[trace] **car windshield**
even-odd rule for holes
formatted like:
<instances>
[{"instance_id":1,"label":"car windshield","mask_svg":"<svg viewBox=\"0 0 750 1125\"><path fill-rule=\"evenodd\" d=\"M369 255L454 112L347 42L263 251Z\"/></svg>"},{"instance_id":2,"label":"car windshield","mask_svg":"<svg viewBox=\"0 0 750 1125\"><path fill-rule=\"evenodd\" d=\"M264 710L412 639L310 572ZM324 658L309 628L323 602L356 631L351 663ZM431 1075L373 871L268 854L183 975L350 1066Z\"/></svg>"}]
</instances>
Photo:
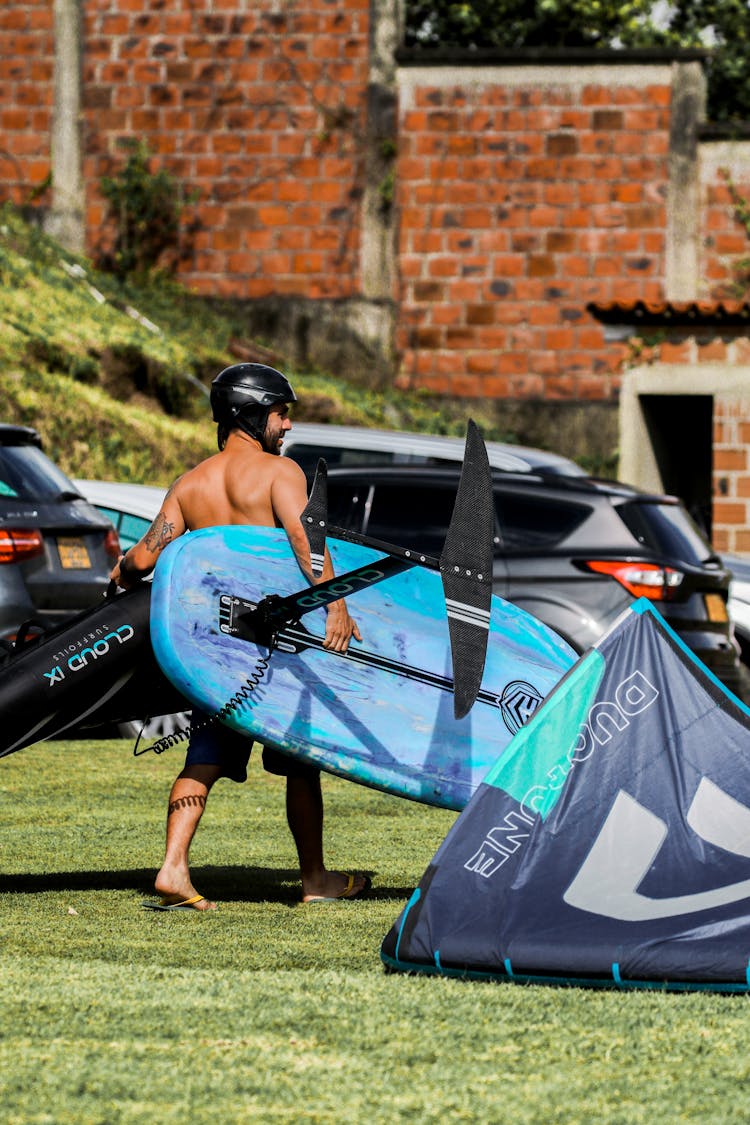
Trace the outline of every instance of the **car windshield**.
<instances>
[{"instance_id":1,"label":"car windshield","mask_svg":"<svg viewBox=\"0 0 750 1125\"><path fill-rule=\"evenodd\" d=\"M629 502L618 506L617 511L628 529L640 543L656 552L690 564L702 564L715 557L712 547L682 505L653 502Z\"/></svg>"},{"instance_id":2,"label":"car windshield","mask_svg":"<svg viewBox=\"0 0 750 1125\"><path fill-rule=\"evenodd\" d=\"M68 477L51 462L44 453L35 446L29 445L16 446L0 446L0 499L14 499L36 502L54 501L62 495L71 497L79 494Z\"/></svg>"}]
</instances>

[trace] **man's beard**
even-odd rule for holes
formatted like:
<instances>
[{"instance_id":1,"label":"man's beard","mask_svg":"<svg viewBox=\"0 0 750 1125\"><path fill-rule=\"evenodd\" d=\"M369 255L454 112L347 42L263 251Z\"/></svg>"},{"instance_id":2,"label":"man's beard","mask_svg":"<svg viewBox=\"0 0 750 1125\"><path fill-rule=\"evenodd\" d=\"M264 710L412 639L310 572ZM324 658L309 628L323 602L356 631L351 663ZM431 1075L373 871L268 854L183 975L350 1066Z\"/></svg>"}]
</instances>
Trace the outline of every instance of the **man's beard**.
<instances>
[{"instance_id":1,"label":"man's beard","mask_svg":"<svg viewBox=\"0 0 750 1125\"><path fill-rule=\"evenodd\" d=\"M274 455L280 455L281 452L278 444L280 435L273 437L266 430L263 435L261 442L261 445L264 452Z\"/></svg>"}]
</instances>

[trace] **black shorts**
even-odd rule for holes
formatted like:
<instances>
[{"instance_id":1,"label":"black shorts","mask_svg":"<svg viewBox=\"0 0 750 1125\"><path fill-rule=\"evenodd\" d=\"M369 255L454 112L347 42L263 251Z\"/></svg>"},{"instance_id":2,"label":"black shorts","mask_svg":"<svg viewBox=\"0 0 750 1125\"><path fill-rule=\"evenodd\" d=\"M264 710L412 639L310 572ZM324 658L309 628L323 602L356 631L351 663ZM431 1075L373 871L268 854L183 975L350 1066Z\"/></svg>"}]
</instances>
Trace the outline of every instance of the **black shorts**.
<instances>
[{"instance_id":1,"label":"black shorts","mask_svg":"<svg viewBox=\"0 0 750 1125\"><path fill-rule=\"evenodd\" d=\"M185 766L209 764L221 767L222 775L238 783L244 782L247 778L247 768L253 743L251 739L218 722L210 721L208 716L197 707L192 710L190 742L185 759ZM263 766L266 771L277 776L295 777L314 776L319 773L318 768L301 760L264 746L263 751Z\"/></svg>"}]
</instances>

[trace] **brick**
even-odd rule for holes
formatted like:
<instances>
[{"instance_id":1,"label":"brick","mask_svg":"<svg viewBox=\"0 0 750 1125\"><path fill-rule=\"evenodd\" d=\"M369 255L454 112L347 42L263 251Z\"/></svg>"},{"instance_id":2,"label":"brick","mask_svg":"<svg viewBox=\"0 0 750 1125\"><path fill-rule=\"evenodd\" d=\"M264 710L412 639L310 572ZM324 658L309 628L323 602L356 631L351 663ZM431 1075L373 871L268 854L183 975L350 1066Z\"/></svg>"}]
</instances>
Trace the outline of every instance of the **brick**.
<instances>
[{"instance_id":1,"label":"brick","mask_svg":"<svg viewBox=\"0 0 750 1125\"><path fill-rule=\"evenodd\" d=\"M698 362L708 362L715 361L722 362L726 360L727 347L723 340L717 338L705 343L699 343L698 348Z\"/></svg>"},{"instance_id":2,"label":"brick","mask_svg":"<svg viewBox=\"0 0 750 1125\"><path fill-rule=\"evenodd\" d=\"M555 275L557 269L554 258L550 255L540 254L531 254L528 260L528 273L530 277L546 277Z\"/></svg>"},{"instance_id":3,"label":"brick","mask_svg":"<svg viewBox=\"0 0 750 1125\"><path fill-rule=\"evenodd\" d=\"M527 174L534 179L543 180L555 180L559 173L559 165L557 161L551 157L539 158L528 162L527 169Z\"/></svg>"},{"instance_id":4,"label":"brick","mask_svg":"<svg viewBox=\"0 0 750 1125\"><path fill-rule=\"evenodd\" d=\"M0 128L5 131L23 130L27 128L28 122L28 114L26 110L9 108L0 111Z\"/></svg>"},{"instance_id":5,"label":"brick","mask_svg":"<svg viewBox=\"0 0 750 1125\"><path fill-rule=\"evenodd\" d=\"M525 399L543 398L545 381L541 376L531 373L527 373L513 378L511 382L512 393L514 397Z\"/></svg>"},{"instance_id":6,"label":"brick","mask_svg":"<svg viewBox=\"0 0 750 1125\"><path fill-rule=\"evenodd\" d=\"M524 254L543 249L544 234L540 231L529 232L524 231L511 234L511 250L515 253Z\"/></svg>"},{"instance_id":7,"label":"brick","mask_svg":"<svg viewBox=\"0 0 750 1125\"><path fill-rule=\"evenodd\" d=\"M476 335L472 328L468 327L454 326L448 326L445 331L445 346L450 349L465 350L470 348L476 345Z\"/></svg>"},{"instance_id":8,"label":"brick","mask_svg":"<svg viewBox=\"0 0 750 1125\"><path fill-rule=\"evenodd\" d=\"M718 233L715 240L715 248L718 254L742 254L747 253L748 247L748 239L746 233L728 233Z\"/></svg>"},{"instance_id":9,"label":"brick","mask_svg":"<svg viewBox=\"0 0 750 1125\"><path fill-rule=\"evenodd\" d=\"M562 256L560 264L560 272L565 276L572 278L576 277L583 278L590 276L591 268L590 259L584 255L574 254L571 254Z\"/></svg>"},{"instance_id":10,"label":"brick","mask_svg":"<svg viewBox=\"0 0 750 1125\"><path fill-rule=\"evenodd\" d=\"M122 109L137 106L142 106L145 102L146 89L143 86L135 85L117 88L113 93L113 107Z\"/></svg>"},{"instance_id":11,"label":"brick","mask_svg":"<svg viewBox=\"0 0 750 1125\"><path fill-rule=\"evenodd\" d=\"M557 226L560 218L560 209L546 206L534 206L528 212L528 224L532 227L545 227Z\"/></svg>"},{"instance_id":12,"label":"brick","mask_svg":"<svg viewBox=\"0 0 750 1125\"><path fill-rule=\"evenodd\" d=\"M289 227L280 228L275 231L275 245L280 250L300 251L306 249L308 242L308 233L305 228Z\"/></svg>"},{"instance_id":13,"label":"brick","mask_svg":"<svg viewBox=\"0 0 750 1125\"><path fill-rule=\"evenodd\" d=\"M606 86L602 85L590 85L582 88L580 100L582 105L587 106L593 106L597 105L601 106L609 104L611 97L610 92Z\"/></svg>"},{"instance_id":14,"label":"brick","mask_svg":"<svg viewBox=\"0 0 750 1125\"><path fill-rule=\"evenodd\" d=\"M726 526L746 525L748 521L747 518L747 508L745 504L731 501L724 501L714 497L713 506L713 512L715 521Z\"/></svg>"},{"instance_id":15,"label":"brick","mask_svg":"<svg viewBox=\"0 0 750 1125\"><path fill-rule=\"evenodd\" d=\"M453 257L441 256L436 256L429 261L427 271L429 277L433 278L454 276L458 271L458 263Z\"/></svg>"},{"instance_id":16,"label":"brick","mask_svg":"<svg viewBox=\"0 0 750 1125\"><path fill-rule=\"evenodd\" d=\"M608 397L608 389L607 382L601 377L579 375L576 379L576 396L586 401L600 401Z\"/></svg>"},{"instance_id":17,"label":"brick","mask_svg":"<svg viewBox=\"0 0 750 1125\"><path fill-rule=\"evenodd\" d=\"M528 370L528 353L525 351L514 351L508 350L497 357L497 372L501 375L517 375L526 373Z\"/></svg>"},{"instance_id":18,"label":"brick","mask_svg":"<svg viewBox=\"0 0 750 1125\"><path fill-rule=\"evenodd\" d=\"M455 305L431 304L428 310L431 324L435 326L444 327L448 325L454 326L460 324L463 317L463 310L461 306Z\"/></svg>"},{"instance_id":19,"label":"brick","mask_svg":"<svg viewBox=\"0 0 750 1125\"><path fill-rule=\"evenodd\" d=\"M540 376L544 376L546 386L546 377L557 374L560 368L561 358L559 352L548 350L531 350L529 353L529 366L531 371Z\"/></svg>"},{"instance_id":20,"label":"brick","mask_svg":"<svg viewBox=\"0 0 750 1125\"><path fill-rule=\"evenodd\" d=\"M494 374L495 362L495 357L490 351L482 351L480 352L472 352L467 355L466 364L467 374L474 376L482 376Z\"/></svg>"},{"instance_id":21,"label":"brick","mask_svg":"<svg viewBox=\"0 0 750 1125\"><path fill-rule=\"evenodd\" d=\"M293 272L296 274L318 274L322 273L324 264L324 256L320 253L315 253L309 252L295 255L293 259Z\"/></svg>"},{"instance_id":22,"label":"brick","mask_svg":"<svg viewBox=\"0 0 750 1125\"><path fill-rule=\"evenodd\" d=\"M551 328L544 333L544 346L546 350L562 351L574 346L575 339L575 335L573 330L569 328Z\"/></svg>"},{"instance_id":23,"label":"brick","mask_svg":"<svg viewBox=\"0 0 750 1125\"><path fill-rule=\"evenodd\" d=\"M495 306L491 304L470 304L466 310L466 321L467 325L490 325L494 323L495 319Z\"/></svg>"},{"instance_id":24,"label":"brick","mask_svg":"<svg viewBox=\"0 0 750 1125\"><path fill-rule=\"evenodd\" d=\"M559 324L559 311L552 303L541 303L531 306L528 310L527 317L529 324L534 326L553 325Z\"/></svg>"},{"instance_id":25,"label":"brick","mask_svg":"<svg viewBox=\"0 0 750 1125\"><path fill-rule=\"evenodd\" d=\"M665 363L671 363L680 364L689 362L691 349L689 342L685 341L674 343L668 341L661 344L660 349L660 360Z\"/></svg>"},{"instance_id":26,"label":"brick","mask_svg":"<svg viewBox=\"0 0 750 1125\"><path fill-rule=\"evenodd\" d=\"M562 214L562 224L564 227L575 228L582 232L591 225L591 213L588 209L579 207L572 207L564 210Z\"/></svg>"},{"instance_id":27,"label":"brick","mask_svg":"<svg viewBox=\"0 0 750 1125\"><path fill-rule=\"evenodd\" d=\"M606 109L599 109L593 111L591 119L592 129L599 131L610 131L622 129L624 122L624 116L622 110Z\"/></svg>"},{"instance_id":28,"label":"brick","mask_svg":"<svg viewBox=\"0 0 750 1125\"><path fill-rule=\"evenodd\" d=\"M546 138L545 149L547 156L556 157L572 155L578 152L579 145L577 135L571 132L565 133L554 134Z\"/></svg>"},{"instance_id":29,"label":"brick","mask_svg":"<svg viewBox=\"0 0 750 1125\"><path fill-rule=\"evenodd\" d=\"M577 236L569 231L549 231L546 236L546 249L551 253L567 251L571 251L576 248Z\"/></svg>"},{"instance_id":30,"label":"brick","mask_svg":"<svg viewBox=\"0 0 750 1125\"><path fill-rule=\"evenodd\" d=\"M544 386L544 395L546 399L566 399L574 397L577 390L577 380L573 374L559 373L546 376Z\"/></svg>"},{"instance_id":31,"label":"brick","mask_svg":"<svg viewBox=\"0 0 750 1125\"><path fill-rule=\"evenodd\" d=\"M348 192L348 185L343 182L314 181L310 184L308 193L310 199L319 202L329 204L334 203L346 203Z\"/></svg>"},{"instance_id":32,"label":"brick","mask_svg":"<svg viewBox=\"0 0 750 1125\"><path fill-rule=\"evenodd\" d=\"M556 206L569 207L576 203L580 199L579 187L571 183L565 183L557 182L544 185L542 198L545 203Z\"/></svg>"},{"instance_id":33,"label":"brick","mask_svg":"<svg viewBox=\"0 0 750 1125\"><path fill-rule=\"evenodd\" d=\"M714 455L713 466L715 472L743 471L748 469L748 453L747 449L741 449L731 450L718 448L714 448Z\"/></svg>"}]
</instances>

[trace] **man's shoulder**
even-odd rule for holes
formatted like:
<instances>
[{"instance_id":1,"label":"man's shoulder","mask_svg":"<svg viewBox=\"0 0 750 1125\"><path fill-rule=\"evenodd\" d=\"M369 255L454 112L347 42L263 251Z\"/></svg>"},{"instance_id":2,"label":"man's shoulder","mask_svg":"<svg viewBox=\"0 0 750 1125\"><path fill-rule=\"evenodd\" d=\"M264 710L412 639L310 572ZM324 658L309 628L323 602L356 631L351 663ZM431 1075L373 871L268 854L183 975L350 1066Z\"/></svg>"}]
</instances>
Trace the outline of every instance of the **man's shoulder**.
<instances>
[{"instance_id":1,"label":"man's shoulder","mask_svg":"<svg viewBox=\"0 0 750 1125\"><path fill-rule=\"evenodd\" d=\"M304 473L299 464L290 458L273 454L265 453L264 457L268 459L269 466L276 476L294 479L304 478Z\"/></svg>"}]
</instances>

